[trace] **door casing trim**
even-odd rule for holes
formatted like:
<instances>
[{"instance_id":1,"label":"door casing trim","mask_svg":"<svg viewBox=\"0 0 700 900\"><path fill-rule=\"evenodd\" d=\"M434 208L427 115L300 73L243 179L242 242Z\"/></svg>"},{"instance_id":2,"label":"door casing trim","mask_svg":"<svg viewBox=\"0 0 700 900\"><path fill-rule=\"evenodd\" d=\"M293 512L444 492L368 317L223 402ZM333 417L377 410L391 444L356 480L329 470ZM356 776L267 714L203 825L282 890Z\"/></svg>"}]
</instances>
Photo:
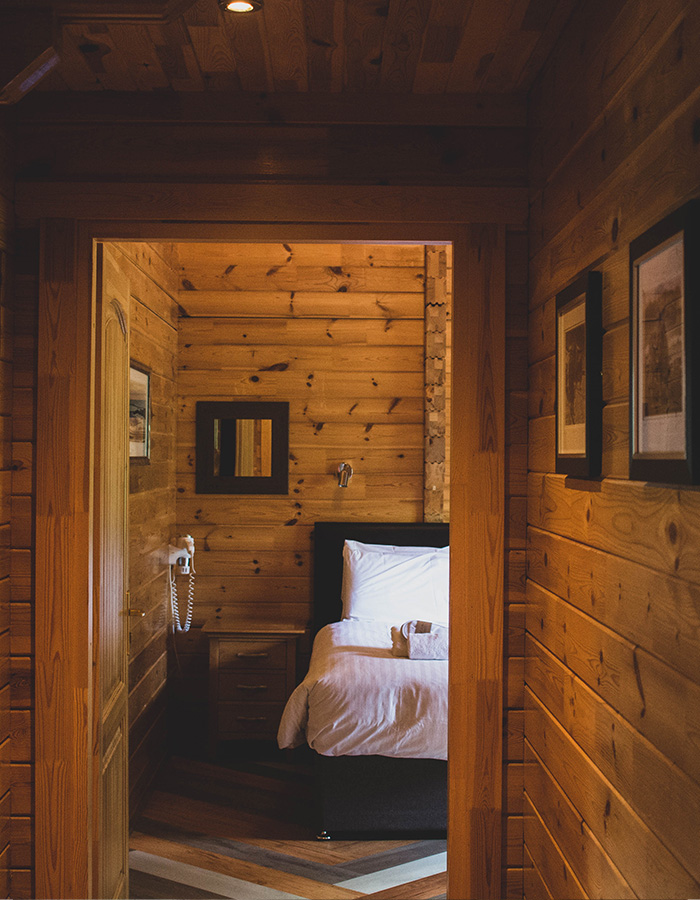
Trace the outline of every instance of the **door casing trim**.
<instances>
[{"instance_id":1,"label":"door casing trim","mask_svg":"<svg viewBox=\"0 0 700 900\"><path fill-rule=\"evenodd\" d=\"M504 249L506 226L451 223L385 222L379 210L376 222L336 224L331 204L319 206L319 223L265 222L267 199L254 222L156 222L145 219L136 204L129 219L109 220L109 203L105 203L105 220L47 219L41 222L41 249L36 451L37 475L35 584L36 632L35 819L36 897L94 897L97 802L94 789L94 690L92 682L92 608L93 576L94 510L97 485L94 467L94 399L99 376L94 370L95 311L92 284L92 249L96 241L320 241L452 243L454 248L453 349L464 363L456 367L452 404L455 411L477 407L485 357L503 375L506 337L497 330L489 345L469 327L476 312L504 307L504 290L479 277L469 280L481 265L482 236ZM448 896L500 897L501 869L503 628L505 507L472 490L472 480L486 459L486 469L504 472L505 389L497 372L493 409L501 431L498 446L490 452L479 435L458 432L463 445L453 445L451 457L471 460L471 466L452 466L452 520L468 525L472 550L455 547L451 556L452 603L472 611L484 606L479 558L495 561L500 553L501 578L492 581L489 626L467 636L454 629L451 638L451 681L458 670L460 686L484 686L483 660L489 660L488 713L482 691L451 690L449 754L461 764L449 767ZM463 772L480 772L481 801L488 794L492 838L484 845L483 824L474 808L474 786ZM464 740L461 723L472 720L481 731L481 738ZM410 188L414 208L420 208L421 188ZM182 185L179 189L196 191L198 185Z\"/></svg>"}]
</instances>

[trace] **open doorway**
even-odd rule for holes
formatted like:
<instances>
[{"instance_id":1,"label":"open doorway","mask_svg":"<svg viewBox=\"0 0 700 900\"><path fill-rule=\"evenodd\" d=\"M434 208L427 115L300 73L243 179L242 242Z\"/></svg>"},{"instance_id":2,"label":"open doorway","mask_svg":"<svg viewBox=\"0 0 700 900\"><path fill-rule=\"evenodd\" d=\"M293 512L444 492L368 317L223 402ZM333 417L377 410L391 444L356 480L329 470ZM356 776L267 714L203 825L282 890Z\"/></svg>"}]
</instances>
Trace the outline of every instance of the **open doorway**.
<instances>
[{"instance_id":1,"label":"open doorway","mask_svg":"<svg viewBox=\"0 0 700 900\"><path fill-rule=\"evenodd\" d=\"M36 806L37 886L46 895L87 896L92 893L89 859L99 835L93 829L91 713L84 709L92 676L84 651L90 648L90 612L79 599L92 592L90 518L92 486L84 474L90 471L90 387L94 363L91 348L90 255L92 241L125 239L134 235L162 240L210 237L217 240L276 240L286 234L300 240L370 237L379 231L401 241L423 233L432 241L455 240L455 292L461 327L455 329L455 405L463 415L454 429L456 453L451 466L453 541L459 548L451 571L452 591L465 600L453 609L450 688L452 717L459 710L449 741L460 751L450 767L451 843L463 847L472 831L485 829L484 871L472 859L452 854L452 894L462 896L473 889L459 886L488 872L491 886L500 882L501 779L500 756L501 732L504 481L504 281L505 227L501 225L459 226L208 225L114 224L99 225L64 220L47 222L43 232L42 315L39 336L39 389L37 459L37 731ZM486 706L468 687L474 678L489 690ZM56 465L67 467L68 481L51 479ZM72 390L62 393L60 373L66 369ZM71 548L70 557L55 553L56 542ZM482 810L479 821L466 813L473 806ZM68 868L60 847L73 850ZM333 204L325 206L327 217L335 216ZM370 216L380 218L387 213L371 209ZM483 807L486 788L493 800ZM52 625L59 619L67 626L57 630ZM62 819L54 815L57 803L63 811ZM466 540L468 523L477 522ZM75 732L75 721L85 725ZM70 744L61 740L69 732Z\"/></svg>"},{"instance_id":2,"label":"open doorway","mask_svg":"<svg viewBox=\"0 0 700 900\"><path fill-rule=\"evenodd\" d=\"M116 242L110 245L130 286L130 355L136 383L147 377L150 411L147 447L133 446L130 467L130 587L132 608L144 614L130 618L131 803L143 813L143 789L163 753L166 724L166 679L170 685L169 751L179 757L161 781L158 795L137 824L134 886L146 877L152 891L159 876L168 895L167 860L147 848L179 854L186 851L152 841L164 818L181 825L192 816L191 831L207 831L202 818L219 777L223 804L234 801L233 773L237 773L241 839L260 839L260 823L266 819L267 838L314 838L313 797L304 788L310 761L301 754L286 759L273 750L281 702L305 671L310 650L311 594L311 535L314 521L443 521L449 512L449 313L451 294L451 245L330 243L213 244ZM231 401L289 402L289 493L279 496L198 493L195 486L195 403ZM283 691L239 717L246 741L208 741L209 638L203 624L233 618L240 637L246 638L246 623L262 619L287 629L298 662ZM174 573L185 598L190 581L167 567L168 543L180 534L191 533L197 546L193 628L175 635L168 670L167 647L171 619L167 584ZM419 846L400 844L416 878L444 874L444 841L425 845L423 868ZM354 471L347 490L338 488L338 466L345 461ZM220 839L224 805L210 810ZM350 862L335 880L352 877ZM410 871L393 876L409 881ZM301 779L289 794L291 778Z\"/></svg>"}]
</instances>

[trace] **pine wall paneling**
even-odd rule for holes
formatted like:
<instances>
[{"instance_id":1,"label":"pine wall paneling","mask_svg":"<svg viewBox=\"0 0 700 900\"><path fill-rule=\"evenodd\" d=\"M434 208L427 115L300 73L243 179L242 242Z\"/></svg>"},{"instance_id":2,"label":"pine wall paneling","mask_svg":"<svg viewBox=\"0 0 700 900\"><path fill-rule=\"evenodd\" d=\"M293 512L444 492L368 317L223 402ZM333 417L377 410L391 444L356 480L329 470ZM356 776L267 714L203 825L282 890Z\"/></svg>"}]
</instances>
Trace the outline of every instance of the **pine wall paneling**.
<instances>
[{"instance_id":1,"label":"pine wall paneling","mask_svg":"<svg viewBox=\"0 0 700 900\"><path fill-rule=\"evenodd\" d=\"M503 709L512 703L509 684L504 678L504 623L506 511L505 485L506 295L506 228L487 224L467 225L454 246L455 314L453 341L453 440L459 451L452 455L451 488L451 619L448 821L448 857L453 860L463 853L465 864L448 866L448 896L496 898L502 896L503 864L508 863L511 850L521 859L522 820L507 818L508 773L503 771ZM479 522L478 533L472 533L472 524Z\"/></svg>"},{"instance_id":2,"label":"pine wall paneling","mask_svg":"<svg viewBox=\"0 0 700 900\"><path fill-rule=\"evenodd\" d=\"M292 244L178 245L181 280L178 369L178 532L191 532L198 543L195 624L191 634L178 636L179 659L183 669L183 722L203 713L200 699L206 687L206 642L197 633L208 617L232 611L244 617L264 617L305 627L311 619L311 531L315 519L422 521L424 506L424 432L425 246L417 245ZM284 496L197 495L194 491L194 417L197 400L282 400L290 402L290 491ZM351 463L355 472L347 490L337 487L337 466L342 461ZM445 265L439 278L444 282L448 273Z\"/></svg>"},{"instance_id":3,"label":"pine wall paneling","mask_svg":"<svg viewBox=\"0 0 700 900\"><path fill-rule=\"evenodd\" d=\"M292 163L282 155L280 169L268 174L273 183L235 183L235 174L209 184L193 184L188 171L170 183L144 181L138 166L149 168L151 159L162 151L161 144L151 144L152 127L130 128L133 141L124 148L121 160L106 152L104 168L99 168L100 151L83 156L89 169L74 183L64 179L60 165L45 156L36 164L36 148L21 136L20 174L16 187L17 206L28 222L52 215L101 220L105 218L134 220L133 227L110 226L110 238L117 234L154 240L154 228L141 219L172 220L159 226L158 241L179 232L172 219L199 221L196 239L222 240L216 221L229 221L235 208L237 221L250 223L244 228L248 240L268 240L269 226L255 224L272 217L274 221L307 222L308 240L333 240L334 231L344 239L367 238L367 227L353 223L376 222L377 235L389 231L392 240L404 233L407 240L416 239L415 222L432 223L418 236L441 240L442 223L467 221L525 223L525 160L516 153L500 172L494 167L488 186L472 183L468 166L460 166L461 153L450 155L448 145L440 168L433 168L437 181L426 185L427 172L421 155L400 164L402 184L394 183L394 171L407 143L394 141L396 153L385 155L385 168L373 168L370 180L363 170L353 185L342 168L346 163L322 166L311 178L314 188L298 183ZM109 121L115 107L122 110L112 121L135 123L143 119L143 103L150 109L144 118L187 125L215 112L212 122L227 124L219 102L207 114L206 104L178 96L175 107L164 96L154 105L147 96L110 97L105 94L95 106L89 96L65 97L61 103L80 111L80 128L91 115L98 144L103 124ZM496 100L461 104L464 125L523 129L522 107L510 100ZM64 116L55 96L50 103L21 105L18 130L47 121L71 121L70 111ZM29 798L33 782L32 769L23 764L17 767L15 785L17 798ZM459 135L450 133L451 115L446 118L431 104L427 120L446 126L433 134L441 141L459 140ZM132 159L128 175L136 180L129 185L112 180L109 158L120 167L126 155ZM59 147L66 132L58 128L50 156L70 162L70 154ZM308 120L310 107L285 94L285 108L301 110L301 121ZM206 158L208 151L205 129L201 130L202 141L192 152L192 158ZM23 421L28 427L33 419L32 391L27 392ZM267 128L259 129L260 159L265 156ZM226 531L220 528L209 540L227 546ZM376 124L396 119L393 105L389 119L368 109ZM416 112L410 122L403 106L397 124L415 124ZM348 104L339 109L334 97L333 116L346 116ZM356 111L345 124L357 125L364 112ZM32 623L26 620L23 632L31 639ZM402 464L410 472L413 461L408 454ZM343 224L314 225L322 212L323 221ZM480 140L479 129L471 136L473 145ZM382 461L381 447L371 458ZM286 538L294 537L292 527L285 529ZM265 108L259 121L270 121ZM521 135L510 145L521 147ZM348 297L343 291L335 293L335 298ZM420 99L416 99L416 109L423 110ZM484 132L485 147L491 138ZM381 223L404 223L387 227ZM255 525L257 535L265 529Z\"/></svg>"},{"instance_id":4,"label":"pine wall paneling","mask_svg":"<svg viewBox=\"0 0 700 900\"><path fill-rule=\"evenodd\" d=\"M26 754L27 748L24 738L28 737L30 724L29 699L12 696L11 681L21 678L23 666L12 658L10 629L11 617L11 593L13 496L19 487L14 476L14 453L12 427L13 390L16 371L13 365L13 313L16 301L13 274L14 253L13 228L13 129L8 115L4 109L0 117L0 897L11 896L10 874L13 830L19 835L26 825L26 820L11 819L11 778L10 763L19 743Z\"/></svg>"},{"instance_id":5,"label":"pine wall paneling","mask_svg":"<svg viewBox=\"0 0 700 900\"><path fill-rule=\"evenodd\" d=\"M421 94L431 94L438 102L478 91L525 91L548 53L575 0L559 0L534 8L527 5L494 9L487 0L470 3L397 3L385 8L350 0L319 2L293 0L260 17L230 17L208 2L167 4L168 16L107 15L94 22L74 5L62 30L62 66L42 84L53 92L67 90L103 93L122 91L197 92L202 96L240 89L260 98L256 110L270 109L279 121L280 106L264 98L274 91L321 94L323 110L331 97L382 96L381 90L397 96L402 107ZM84 53L85 41L95 42L93 53ZM453 101L455 112L459 116L459 105Z\"/></svg>"},{"instance_id":6,"label":"pine wall paneling","mask_svg":"<svg viewBox=\"0 0 700 900\"><path fill-rule=\"evenodd\" d=\"M698 665L700 624L700 505L697 489L628 481L628 243L670 211L700 193L700 59L694 49L700 39L700 7L690 1L629 2L581 4L532 91L530 264L528 554L525 719L525 803L526 897L674 897L695 896L700 888L697 836L700 832L700 669ZM603 477L591 483L554 474L554 296L587 266L603 274Z\"/></svg>"},{"instance_id":7,"label":"pine wall paneling","mask_svg":"<svg viewBox=\"0 0 700 900\"><path fill-rule=\"evenodd\" d=\"M504 699L504 798L503 807L506 820L503 839L511 843L513 834L519 835L519 842L511 848L507 843L502 853L504 874L503 897L521 897L523 892L523 861L522 844L523 822L523 685L525 620L524 589L525 583L527 440L527 233L523 230L507 229L505 239L506 364L505 369L506 409L505 442L505 500L506 508L504 644L504 681L506 688Z\"/></svg>"},{"instance_id":8,"label":"pine wall paneling","mask_svg":"<svg viewBox=\"0 0 700 900\"><path fill-rule=\"evenodd\" d=\"M521 805L522 766L518 763L523 753L517 746L522 740L522 726L518 710L522 705L522 661L516 617L510 617L508 648L512 658L508 663L509 678L505 704L508 711L506 721L507 764L504 774L504 809L508 818L506 825L503 853L507 896L519 897L522 878L522 819L520 815ZM518 261L522 251L522 236L510 231L506 234L506 257L508 264L506 291L508 306L507 333L511 348L516 349L518 336L521 344L524 337L517 321L522 321L523 267ZM509 402L507 441L509 445L522 444L524 438L523 413L518 409L517 370L509 365L507 371ZM511 552L506 576L508 585L508 600L512 603L522 591L521 575L517 563L517 554ZM509 544L514 550L518 545L517 530L524 525L522 514L518 525L518 505L509 501ZM18 767L18 791L26 792L31 787L31 770L24 767ZM196 631L185 637L181 647L204 650ZM517 466L508 462L509 493L516 495ZM347 296L347 292L341 290L330 295L342 302ZM239 290L235 297L245 299L245 292ZM518 352L510 354L509 359L517 360ZM190 299L195 295L195 291L185 291ZM287 528L283 534L290 536L292 530ZM305 297L301 291L294 299ZM256 527L255 531L259 536L262 530ZM506 614L510 616L513 610L508 609ZM219 529L219 537L226 535ZM409 458L406 465L413 465ZM510 445L506 452L511 455Z\"/></svg>"},{"instance_id":9,"label":"pine wall paneling","mask_svg":"<svg viewBox=\"0 0 700 900\"><path fill-rule=\"evenodd\" d=\"M188 174L193 157L197 159L199 177L204 181L252 181L264 178L283 178L293 181L318 180L321 175L331 182L342 176L346 183L371 183L391 173L391 184L412 183L420 171L428 183L476 185L501 184L524 185L524 129L516 127L453 126L434 130L419 126L343 125L235 125L212 123L104 124L97 132L91 124L53 122L22 126L19 151L29 166L50 170L51 176L80 181L98 174L125 180L137 169L145 179L175 181ZM262 157L259 149L263 141L270 150Z\"/></svg>"},{"instance_id":10,"label":"pine wall paneling","mask_svg":"<svg viewBox=\"0 0 700 900\"><path fill-rule=\"evenodd\" d=\"M19 188L24 216L69 215L103 217L107 194L111 216L130 219L134 201L140 194L153 219L207 220L229 217L235 208L237 220L247 220L269 192L267 207L276 221L317 222L319 203L334 195L336 222L366 222L381 192L384 221L496 221L506 224L520 221L526 196L525 134L523 108L519 101L487 98L473 107L465 101L456 119L451 105L432 125L400 120L378 116L369 102L339 122L331 120L343 110L334 99L330 124L318 124L324 114L314 101L297 103L293 95L284 95L281 111L270 110L262 125L250 119L249 103L244 103L237 121L238 99L210 107L204 96L194 105L183 94L174 106L163 95L155 105L146 95L112 96L105 94L96 106L92 97L52 97L52 102L23 103L18 128ZM191 177L191 160L196 160L198 188L195 195L176 186ZM400 189L406 185L421 185L421 198ZM125 187L133 176L141 186ZM53 181L50 196L45 189L46 179ZM99 200L93 182L102 181Z\"/></svg>"},{"instance_id":11,"label":"pine wall paneling","mask_svg":"<svg viewBox=\"0 0 700 900\"><path fill-rule=\"evenodd\" d=\"M517 871L517 859L522 857L522 824L518 822L517 817L509 824L506 851L506 859L510 861L510 870L508 874L508 883L512 889L508 896L518 896L518 889L517 885L520 877ZM512 707L518 707L518 696L522 694L522 666L518 664L518 660L514 659L513 664L509 666L510 681L508 687L507 704ZM31 790L32 780L32 771L25 768L18 772L18 793L20 788L24 791ZM324 229L312 228L301 229L313 238L333 234L334 226L324 226ZM265 229L253 226L247 226L238 230L247 234L257 233L260 239L264 240ZM517 798L519 794L517 780L510 779L507 801L509 803L511 797ZM138 226L122 226L122 230L130 234L134 230L138 230ZM108 227L112 233L119 233L120 227L113 224ZM509 424L511 435L518 432L518 426L514 424ZM506 293L505 274L498 276ZM216 237L216 229L209 228L206 232ZM343 226L341 231L353 230ZM177 229L173 230L171 226L170 232L176 233ZM168 233L167 225L163 230ZM517 727L514 731L517 739ZM506 238L504 229L502 237ZM198 234L203 229L198 228ZM502 239L502 246L506 242ZM23 796L29 796L26 792ZM346 293L341 290L340 294Z\"/></svg>"},{"instance_id":12,"label":"pine wall paneling","mask_svg":"<svg viewBox=\"0 0 700 900\"><path fill-rule=\"evenodd\" d=\"M89 846L92 832L87 790L92 784L94 736L90 700L93 688L91 604L84 599L92 597L92 535L93 447L90 439L94 397L91 389L94 358L93 303L90 276L92 245L87 233L73 220L52 220L41 223L37 363L36 445L35 566L27 585L34 588L35 760L32 785L33 791L36 894L89 896L92 887L90 859L77 848ZM73 849L71 856L58 850L63 846ZM55 578L56 569L64 568L63 578Z\"/></svg>"},{"instance_id":13,"label":"pine wall paneling","mask_svg":"<svg viewBox=\"0 0 700 900\"><path fill-rule=\"evenodd\" d=\"M480 271L475 259L502 257L503 273L493 261L489 277L484 276L484 283L492 293L490 303L496 305L499 290L503 291L505 352L502 376L505 395L505 419L501 463L503 478L502 499L505 509L505 530L503 552L505 571L494 568L479 596L489 596L495 581L503 577L505 607L503 611L503 695L502 776L503 794L496 804L503 814L502 845L499 849L502 868L501 885L490 885L494 895L512 898L523 896L523 688L524 660L526 508L527 394L527 234L523 229L507 228L493 247L484 239L481 231L474 229L471 279ZM464 451L452 461L452 477L458 478L467 497L478 491L483 474L475 478L475 467L482 464L479 457L490 454L498 444L495 425L494 434L474 448L465 469ZM467 613L462 607L462 585L452 584L453 616L461 621ZM460 822L459 833L449 836L455 853L462 852L464 840ZM472 419L462 411L462 416L452 424L452 430L463 427L473 431ZM491 618L477 626L473 623L478 614L473 610L467 614L474 617L465 632L471 635L476 627L494 627ZM454 896L471 895L473 888L460 883L450 885ZM459 359L448 356L458 377L467 377ZM452 763L458 777L462 776L462 759ZM463 677L458 669L452 670L458 683ZM483 804L474 815L474 822L483 814ZM471 779L473 773L465 772L463 777ZM478 840L486 836L477 829ZM482 395L488 396L485 382ZM460 546L459 535L453 540ZM480 362L477 371L482 378ZM498 494L495 488L488 496Z\"/></svg>"},{"instance_id":14,"label":"pine wall paneling","mask_svg":"<svg viewBox=\"0 0 700 900\"><path fill-rule=\"evenodd\" d=\"M452 246L426 246L425 251L426 280L425 285L425 325L424 370L425 385L424 412L424 521L449 521L449 407L451 363L449 356L451 349L450 323L451 297L451 272Z\"/></svg>"},{"instance_id":15,"label":"pine wall paneling","mask_svg":"<svg viewBox=\"0 0 700 900\"><path fill-rule=\"evenodd\" d=\"M32 512L35 490L34 460L35 452L34 398L35 385L38 282L36 253L38 236L32 231L17 232L17 249L13 288L14 297L12 323L16 362L13 381L12 416L12 564L10 599L10 639L12 674L11 701L14 733L24 738L13 742L11 750L12 808L11 884L12 896L30 896L32 888L33 847L33 807L29 788L33 775L33 758L34 661L33 630L34 614L31 573L33 569ZM21 721L23 726L15 731L14 725Z\"/></svg>"},{"instance_id":16,"label":"pine wall paneling","mask_svg":"<svg viewBox=\"0 0 700 900\"><path fill-rule=\"evenodd\" d=\"M121 242L114 245L118 263L129 281L131 297L129 342L131 361L149 370L151 404L150 435L150 458L148 464L130 463L129 510L129 586L131 608L143 610L144 617L130 617L129 676L129 741L130 815L134 815L149 783L167 751L167 718L166 714L169 629L170 624L169 569L166 562L168 545L175 534L175 382L177 347L177 276L171 264L172 250L154 244Z\"/></svg>"},{"instance_id":17,"label":"pine wall paneling","mask_svg":"<svg viewBox=\"0 0 700 900\"><path fill-rule=\"evenodd\" d=\"M398 96L394 93L357 94L315 91L312 95L293 92L282 92L272 95L244 91L232 93L151 92L126 92L110 91L49 93L35 92L25 98L19 110L22 119L66 124L94 120L108 122L177 122L223 124L267 125L272 122L299 125L348 125L449 126L459 122L460 126L525 128L527 114L524 94L500 93L459 95L450 93L441 96L417 94Z\"/></svg>"}]
</instances>

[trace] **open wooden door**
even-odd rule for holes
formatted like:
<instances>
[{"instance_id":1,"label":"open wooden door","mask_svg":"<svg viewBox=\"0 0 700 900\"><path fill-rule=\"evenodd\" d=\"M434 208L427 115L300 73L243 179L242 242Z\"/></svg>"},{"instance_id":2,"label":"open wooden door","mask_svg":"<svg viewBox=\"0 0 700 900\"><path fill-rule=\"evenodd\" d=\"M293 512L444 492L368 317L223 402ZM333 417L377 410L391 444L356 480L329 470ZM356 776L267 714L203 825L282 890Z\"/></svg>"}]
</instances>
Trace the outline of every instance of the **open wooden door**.
<instances>
[{"instance_id":1,"label":"open wooden door","mask_svg":"<svg viewBox=\"0 0 700 900\"><path fill-rule=\"evenodd\" d=\"M94 778L97 815L94 824L94 896L101 898L128 898L128 671L127 530L129 362L128 330L129 284L105 245L98 245L96 262L97 346L96 470L99 481L95 517L95 594L93 632L96 749Z\"/></svg>"}]
</instances>

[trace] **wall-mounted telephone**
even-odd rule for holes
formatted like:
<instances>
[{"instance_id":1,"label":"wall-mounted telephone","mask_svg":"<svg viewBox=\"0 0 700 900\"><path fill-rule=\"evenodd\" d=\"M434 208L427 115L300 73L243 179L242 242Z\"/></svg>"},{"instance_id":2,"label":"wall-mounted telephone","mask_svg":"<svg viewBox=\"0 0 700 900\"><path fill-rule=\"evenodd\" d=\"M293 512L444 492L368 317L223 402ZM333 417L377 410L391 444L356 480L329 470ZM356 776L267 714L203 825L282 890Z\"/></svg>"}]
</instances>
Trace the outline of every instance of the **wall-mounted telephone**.
<instances>
[{"instance_id":1,"label":"wall-mounted telephone","mask_svg":"<svg viewBox=\"0 0 700 900\"><path fill-rule=\"evenodd\" d=\"M168 563L170 567L170 589L173 626L173 630L182 631L188 631L192 622L194 598L194 578L195 574L194 559L195 547L194 540L191 535L184 535L177 538L176 544L170 544L168 550ZM189 576L186 616L184 624L181 622L177 588L177 573Z\"/></svg>"}]
</instances>

